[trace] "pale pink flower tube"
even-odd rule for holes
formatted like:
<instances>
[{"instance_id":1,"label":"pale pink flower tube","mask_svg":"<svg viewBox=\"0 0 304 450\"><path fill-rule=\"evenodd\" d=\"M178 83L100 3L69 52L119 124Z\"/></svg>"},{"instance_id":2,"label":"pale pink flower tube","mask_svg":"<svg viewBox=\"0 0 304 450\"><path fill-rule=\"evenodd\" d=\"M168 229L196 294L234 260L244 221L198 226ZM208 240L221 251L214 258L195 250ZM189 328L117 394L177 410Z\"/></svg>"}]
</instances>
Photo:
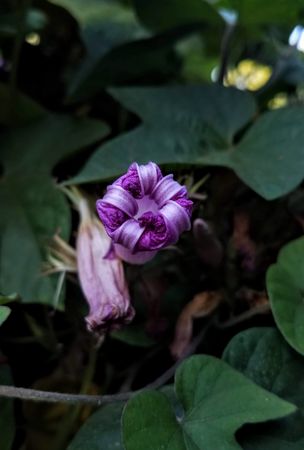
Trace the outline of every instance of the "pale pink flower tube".
<instances>
[{"instance_id":1,"label":"pale pink flower tube","mask_svg":"<svg viewBox=\"0 0 304 450\"><path fill-rule=\"evenodd\" d=\"M78 274L82 290L88 302L90 308L88 316L85 318L88 330L94 332L103 332L119 328L123 324L129 323L134 318L134 310L130 303L130 298L127 284L125 279L122 261L116 257L110 259L106 257L109 251L111 244L111 240L105 231L103 226L95 217L91 217L90 211L86 199L81 199L78 205L81 219L76 245Z\"/></svg>"}]
</instances>

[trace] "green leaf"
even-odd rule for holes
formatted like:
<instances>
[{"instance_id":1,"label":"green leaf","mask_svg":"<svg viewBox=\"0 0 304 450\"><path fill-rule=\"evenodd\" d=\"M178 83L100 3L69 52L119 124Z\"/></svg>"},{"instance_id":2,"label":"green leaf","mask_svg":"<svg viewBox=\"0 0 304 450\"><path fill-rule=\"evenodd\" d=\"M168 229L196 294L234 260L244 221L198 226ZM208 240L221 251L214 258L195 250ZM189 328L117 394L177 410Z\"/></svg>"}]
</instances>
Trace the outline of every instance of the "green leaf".
<instances>
[{"instance_id":1,"label":"green leaf","mask_svg":"<svg viewBox=\"0 0 304 450\"><path fill-rule=\"evenodd\" d=\"M223 354L223 359L233 367L262 387L285 399L295 404L304 411L304 385L302 382L304 366L304 359L290 347L275 328L266 327L262 328L258 327L245 330L234 336L227 346Z\"/></svg>"},{"instance_id":2,"label":"green leaf","mask_svg":"<svg viewBox=\"0 0 304 450\"><path fill-rule=\"evenodd\" d=\"M119 0L54 0L52 2L65 8L83 25L99 24L105 21L114 20L121 23L130 22L135 22L134 14L132 10L124 5Z\"/></svg>"},{"instance_id":3,"label":"green leaf","mask_svg":"<svg viewBox=\"0 0 304 450\"><path fill-rule=\"evenodd\" d=\"M223 362L210 356L193 356L184 362L177 371L175 383L176 394L184 409L184 416L177 419L168 400L163 394L156 392L144 392L136 396L128 402L123 415L123 439L126 450L141 450L144 442L146 450L159 450L163 448L175 450L210 450L219 449L232 450L241 448L236 441L234 434L243 424L260 422L284 416L295 411L294 405L288 403L259 387Z\"/></svg>"},{"instance_id":4,"label":"green leaf","mask_svg":"<svg viewBox=\"0 0 304 450\"><path fill-rule=\"evenodd\" d=\"M51 172L54 166L62 159L105 136L108 130L102 122L88 119L78 119L62 115L56 115L52 114L23 126L5 131L0 135L1 158L4 168L4 175L1 181L0 192L0 203L1 207L0 222L0 229L3 240L0 252L0 292L4 293L17 292L25 302L37 302L53 304L57 277L45 277L41 275L42 263L45 258L45 247L57 231L64 239L68 238L70 230L70 211L66 199L56 187L51 177Z\"/></svg>"},{"instance_id":5,"label":"green leaf","mask_svg":"<svg viewBox=\"0 0 304 450\"><path fill-rule=\"evenodd\" d=\"M14 411L13 406L13 400L10 399L0 398L0 446L1 450L10 450L14 439L15 431ZM0 366L0 385L11 385L12 381L11 374L8 366L2 363ZM0 357L2 357L1 353Z\"/></svg>"},{"instance_id":6,"label":"green leaf","mask_svg":"<svg viewBox=\"0 0 304 450\"><path fill-rule=\"evenodd\" d=\"M77 101L86 98L98 91L105 85L105 78L103 72L104 67L107 65L105 60L107 55L113 48L117 48L128 40L135 38L136 33L138 33L138 28L134 24L110 22L98 24L98 28L91 26L83 30L82 36L86 49L86 54L72 75L69 81L67 91L67 102Z\"/></svg>"},{"instance_id":7,"label":"green leaf","mask_svg":"<svg viewBox=\"0 0 304 450\"><path fill-rule=\"evenodd\" d=\"M224 24L223 20L216 10L207 2L203 0L188 0L186 2L182 0L134 0L136 11L141 21L147 26L155 30L163 30L187 24L199 23L210 24L221 26Z\"/></svg>"},{"instance_id":8,"label":"green leaf","mask_svg":"<svg viewBox=\"0 0 304 450\"><path fill-rule=\"evenodd\" d=\"M50 277L42 276L42 264L45 257L45 248L50 242L51 237L58 231L63 239L68 239L70 231L70 210L64 196L55 187L52 181L41 176L30 176L26 177L12 177L3 184L0 189L1 214L0 219L0 228L3 241L0 256L0 284L2 293L15 291L19 293L23 301L28 302L36 301L53 305L57 277Z\"/></svg>"},{"instance_id":9,"label":"green leaf","mask_svg":"<svg viewBox=\"0 0 304 450\"><path fill-rule=\"evenodd\" d=\"M123 403L113 403L100 408L85 422L73 439L67 450L82 450L86 449L95 450L123 450L123 446L121 440L120 424L123 406Z\"/></svg>"},{"instance_id":10,"label":"green leaf","mask_svg":"<svg viewBox=\"0 0 304 450\"><path fill-rule=\"evenodd\" d=\"M86 59L74 76L69 87L67 102L79 101L90 97L99 92L105 87L119 85L124 85L133 84L141 80L146 80L153 77L158 81L167 79L171 76L175 75L179 67L179 63L176 58L172 57L175 44L193 31L192 29L183 29L181 30L174 30L151 37L146 37L117 45L105 52L104 48L99 46L99 50L88 54Z\"/></svg>"},{"instance_id":11,"label":"green leaf","mask_svg":"<svg viewBox=\"0 0 304 450\"><path fill-rule=\"evenodd\" d=\"M185 450L182 428L178 424L173 409L166 395L160 392L151 391L147 391L137 395L129 401L124 411L123 418L123 441L126 450L142 450L144 444L146 450L159 450L163 448L167 450Z\"/></svg>"},{"instance_id":12,"label":"green leaf","mask_svg":"<svg viewBox=\"0 0 304 450\"><path fill-rule=\"evenodd\" d=\"M80 183L115 177L125 171L129 164L135 161L142 163L152 160L159 164L191 164L202 165L206 159L220 158L223 152L214 151L214 148L224 149L231 145L234 134L242 128L255 114L255 103L252 96L232 88L227 89L216 85L209 86L198 86L155 88L135 88L113 89L109 92L128 109L140 116L143 120L144 124L132 131L116 138L99 148L89 160L82 170L70 183Z\"/></svg>"},{"instance_id":13,"label":"green leaf","mask_svg":"<svg viewBox=\"0 0 304 450\"><path fill-rule=\"evenodd\" d=\"M304 172L304 130L303 126L304 106L295 106L265 113L258 118L239 143L234 144L235 136L255 115L255 106L253 98L249 94L215 85L205 86L111 89L111 94L128 109L139 115L144 122L141 126L108 142L97 150L78 175L68 183L80 183L112 178L123 173L131 162L145 163L152 160L159 164L217 165L232 168L241 179L255 191L266 199L275 199L291 191L302 181Z\"/></svg>"},{"instance_id":14,"label":"green leaf","mask_svg":"<svg viewBox=\"0 0 304 450\"><path fill-rule=\"evenodd\" d=\"M89 417L74 437L67 450L83 450L87 448L91 450L124 450L124 449L121 439L121 419L124 403L122 402L115 402L100 408L93 414ZM174 407L179 413L180 409L180 405L177 402L172 385L161 388L164 395L172 401Z\"/></svg>"},{"instance_id":15,"label":"green leaf","mask_svg":"<svg viewBox=\"0 0 304 450\"><path fill-rule=\"evenodd\" d=\"M11 309L9 307L5 306L0 306L0 326L1 326L11 313Z\"/></svg>"},{"instance_id":16,"label":"green leaf","mask_svg":"<svg viewBox=\"0 0 304 450\"><path fill-rule=\"evenodd\" d=\"M0 82L0 124L3 125L21 124L27 122L37 119L43 116L45 113L44 109L37 104L28 97L18 92L16 98L13 98L14 103L12 106L11 103L12 97L8 85Z\"/></svg>"},{"instance_id":17,"label":"green leaf","mask_svg":"<svg viewBox=\"0 0 304 450\"><path fill-rule=\"evenodd\" d=\"M288 107L263 114L253 125L240 143L231 154L230 162L239 177L254 190L265 198L271 200L279 197L291 191L301 183L304 175L304 130L303 126L304 114L304 106L297 107Z\"/></svg>"},{"instance_id":18,"label":"green leaf","mask_svg":"<svg viewBox=\"0 0 304 450\"><path fill-rule=\"evenodd\" d=\"M205 357L205 364L197 357L193 357L193 364L189 363L182 366L177 376L176 387L177 393L187 411L191 408L188 418L186 417L188 431L198 433L195 441L199 442L200 428L194 418L196 409L204 411L204 419L207 419L205 437L210 436L210 442L214 442L215 446L209 448L220 448L222 442L228 442L227 448L238 448L237 444L233 440L233 435L238 428L245 423L255 423L281 417L295 411L295 407L262 389L222 362L210 357Z\"/></svg>"},{"instance_id":19,"label":"green leaf","mask_svg":"<svg viewBox=\"0 0 304 450\"><path fill-rule=\"evenodd\" d=\"M14 176L26 173L31 173L35 167L35 174L50 174L54 166L61 160L86 146L99 140L105 136L108 132L108 127L102 122L96 120L83 118L76 118L65 115L48 114L41 119L13 130L8 130L0 135L1 155L1 161L3 162L6 176Z\"/></svg>"},{"instance_id":20,"label":"green leaf","mask_svg":"<svg viewBox=\"0 0 304 450\"><path fill-rule=\"evenodd\" d=\"M296 350L304 355L304 238L302 237L285 245L279 254L277 262L268 269L266 280L268 293L275 320L281 332L289 344Z\"/></svg>"},{"instance_id":21,"label":"green leaf","mask_svg":"<svg viewBox=\"0 0 304 450\"><path fill-rule=\"evenodd\" d=\"M275 5L270 2L266 2L263 0L221 0L217 5L232 9L238 13L238 19L240 23L249 26L253 26L266 24L267 25L280 24L293 25L297 24L300 19L300 12L303 7L303 0L294 0L290 8L290 0L276 0Z\"/></svg>"},{"instance_id":22,"label":"green leaf","mask_svg":"<svg viewBox=\"0 0 304 450\"><path fill-rule=\"evenodd\" d=\"M246 450L287 450L291 449L302 450L304 443L304 386L303 382L304 364L304 359L291 349L277 331L272 328L253 328L240 333L233 338L225 349L223 356L224 360L260 386L293 403L299 407L299 411L288 417L267 425L267 427L257 426L251 431L247 430L242 440L242 444Z\"/></svg>"}]
</instances>

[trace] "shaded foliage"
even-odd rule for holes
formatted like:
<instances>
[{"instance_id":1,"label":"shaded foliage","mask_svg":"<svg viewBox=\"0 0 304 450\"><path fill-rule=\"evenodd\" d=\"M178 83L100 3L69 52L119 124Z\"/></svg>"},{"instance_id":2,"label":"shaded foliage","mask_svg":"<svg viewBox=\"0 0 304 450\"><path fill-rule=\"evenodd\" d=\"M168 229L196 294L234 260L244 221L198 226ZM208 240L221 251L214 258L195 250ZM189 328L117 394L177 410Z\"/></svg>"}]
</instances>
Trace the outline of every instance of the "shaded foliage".
<instances>
[{"instance_id":1,"label":"shaded foliage","mask_svg":"<svg viewBox=\"0 0 304 450\"><path fill-rule=\"evenodd\" d=\"M301 450L304 444L303 329L304 130L303 0L288 1L234 0L2 0L0 8L0 347L0 384L79 394L114 394L112 402L95 410L92 406L23 402L0 398L0 447L5 450L150 449L190 449ZM164 175L174 171L175 178L186 186L193 203L194 230L184 233L177 244L164 250L143 266L125 265L125 274L136 316L132 324L98 338L87 332L84 321L88 308L77 277L77 254L75 246L79 223L75 195L84 196L92 207L105 191L108 182L125 173L134 160L140 164L152 161L160 165ZM177 369L176 359L196 352L203 354L189 357ZM174 380L175 384L156 391L162 385ZM115 395L127 392L124 403ZM217 299L211 307L205 304L209 298Z\"/></svg>"}]
</instances>

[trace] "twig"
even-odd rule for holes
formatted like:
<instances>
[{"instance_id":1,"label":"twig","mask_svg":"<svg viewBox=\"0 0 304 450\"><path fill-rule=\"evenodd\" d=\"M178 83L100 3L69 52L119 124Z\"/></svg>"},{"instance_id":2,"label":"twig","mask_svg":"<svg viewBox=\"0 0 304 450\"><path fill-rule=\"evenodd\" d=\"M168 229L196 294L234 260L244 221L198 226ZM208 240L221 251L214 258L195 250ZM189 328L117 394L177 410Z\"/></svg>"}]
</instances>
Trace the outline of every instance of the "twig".
<instances>
[{"instance_id":1,"label":"twig","mask_svg":"<svg viewBox=\"0 0 304 450\"><path fill-rule=\"evenodd\" d=\"M228 63L229 55L229 48L234 29L235 29L235 25L227 23L224 32L221 44L221 59L218 77L218 83L223 84L224 82L225 77Z\"/></svg>"},{"instance_id":2,"label":"twig","mask_svg":"<svg viewBox=\"0 0 304 450\"><path fill-rule=\"evenodd\" d=\"M255 315L268 313L270 310L270 305L268 304L263 304L251 309L228 320L224 322L220 323L220 322L216 323L216 327L223 329L228 328L250 319L255 316Z\"/></svg>"},{"instance_id":3,"label":"twig","mask_svg":"<svg viewBox=\"0 0 304 450\"><path fill-rule=\"evenodd\" d=\"M47 402L51 403L62 402L72 404L82 404L99 406L118 401L125 401L146 389L158 389L172 378L176 370L185 358L194 352L205 335L206 332L213 322L210 322L193 340L184 356L153 382L138 390L110 395L96 395L74 394L45 391L5 385L0 385L0 397L12 398L41 402Z\"/></svg>"},{"instance_id":4,"label":"twig","mask_svg":"<svg viewBox=\"0 0 304 450\"><path fill-rule=\"evenodd\" d=\"M108 395L102 396L96 395L74 394L63 393L48 391L43 391L32 389L23 388L4 385L0 385L0 397L15 398L25 400L31 400L41 402L48 402L52 403L61 402L72 404L84 404L95 405L99 406L110 402L115 401L125 400L129 398L129 393L113 395Z\"/></svg>"}]
</instances>

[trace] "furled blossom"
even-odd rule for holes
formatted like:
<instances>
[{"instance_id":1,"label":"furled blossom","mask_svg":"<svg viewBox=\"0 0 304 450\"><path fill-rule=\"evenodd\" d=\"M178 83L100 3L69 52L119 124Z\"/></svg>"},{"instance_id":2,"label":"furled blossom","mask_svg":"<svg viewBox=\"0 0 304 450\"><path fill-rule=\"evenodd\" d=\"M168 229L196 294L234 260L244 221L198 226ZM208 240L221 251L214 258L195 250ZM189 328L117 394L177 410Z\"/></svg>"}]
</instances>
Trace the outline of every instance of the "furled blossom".
<instances>
[{"instance_id":1,"label":"furled blossom","mask_svg":"<svg viewBox=\"0 0 304 450\"><path fill-rule=\"evenodd\" d=\"M78 274L82 290L88 302L90 309L89 313L85 320L90 331L99 332L116 329L123 324L129 323L135 314L130 302L128 287L126 283L122 261L116 257L110 259L106 257L109 251L111 244L111 240L105 231L103 226L96 218L91 216L88 203L83 197L78 204L81 220L77 238L76 249Z\"/></svg>"},{"instance_id":2,"label":"furled blossom","mask_svg":"<svg viewBox=\"0 0 304 450\"><path fill-rule=\"evenodd\" d=\"M97 210L107 232L114 244L116 254L126 261L135 264L141 264L153 258L157 251L169 245L176 243L181 233L190 228L190 219L192 208L192 202L188 198L186 187L173 180L173 175L163 176L158 166L154 162L150 162L142 166L134 162L129 168L126 174L122 176L109 186L103 198L97 201Z\"/></svg>"}]
</instances>

